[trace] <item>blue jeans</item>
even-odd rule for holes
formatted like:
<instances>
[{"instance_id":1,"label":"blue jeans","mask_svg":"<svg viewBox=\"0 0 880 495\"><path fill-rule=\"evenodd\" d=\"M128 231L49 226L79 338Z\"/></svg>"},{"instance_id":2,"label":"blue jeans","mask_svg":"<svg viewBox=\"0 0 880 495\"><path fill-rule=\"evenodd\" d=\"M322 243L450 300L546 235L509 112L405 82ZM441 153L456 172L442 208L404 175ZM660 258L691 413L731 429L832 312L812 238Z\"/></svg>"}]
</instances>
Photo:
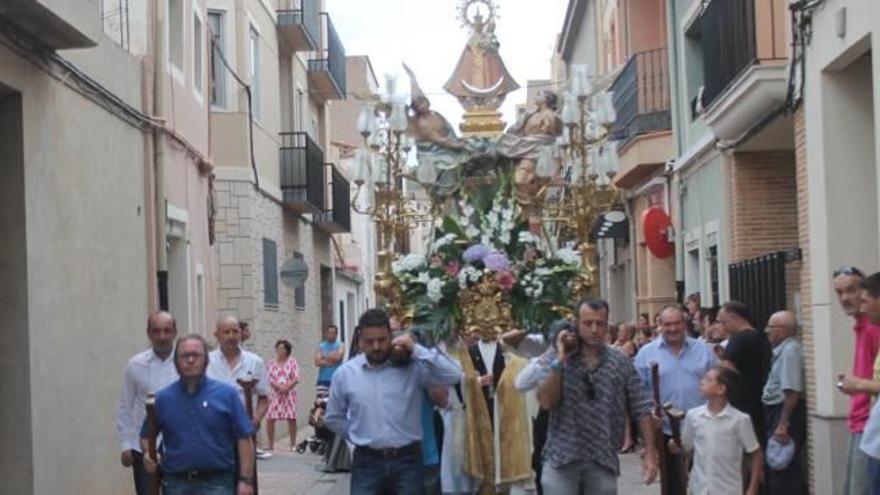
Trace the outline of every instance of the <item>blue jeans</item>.
<instances>
[{"instance_id":1,"label":"blue jeans","mask_svg":"<svg viewBox=\"0 0 880 495\"><path fill-rule=\"evenodd\" d=\"M542 490L545 495L617 495L617 475L594 462L569 464L564 466L557 467L545 462L542 471Z\"/></svg>"},{"instance_id":2,"label":"blue jeans","mask_svg":"<svg viewBox=\"0 0 880 495\"><path fill-rule=\"evenodd\" d=\"M162 495L235 495L235 479L232 473L220 473L204 477L200 477L189 480L184 476L174 475L166 475L163 480L162 489Z\"/></svg>"},{"instance_id":3,"label":"blue jeans","mask_svg":"<svg viewBox=\"0 0 880 495\"><path fill-rule=\"evenodd\" d=\"M389 459L383 457L362 448L356 448L353 459L351 474L350 495L384 495L392 492L398 495L421 495L423 491L423 461L421 451Z\"/></svg>"},{"instance_id":4,"label":"blue jeans","mask_svg":"<svg viewBox=\"0 0 880 495\"><path fill-rule=\"evenodd\" d=\"M869 493L872 495L880 495L880 460L874 458L869 456L868 459L868 473L870 485L870 489Z\"/></svg>"}]
</instances>

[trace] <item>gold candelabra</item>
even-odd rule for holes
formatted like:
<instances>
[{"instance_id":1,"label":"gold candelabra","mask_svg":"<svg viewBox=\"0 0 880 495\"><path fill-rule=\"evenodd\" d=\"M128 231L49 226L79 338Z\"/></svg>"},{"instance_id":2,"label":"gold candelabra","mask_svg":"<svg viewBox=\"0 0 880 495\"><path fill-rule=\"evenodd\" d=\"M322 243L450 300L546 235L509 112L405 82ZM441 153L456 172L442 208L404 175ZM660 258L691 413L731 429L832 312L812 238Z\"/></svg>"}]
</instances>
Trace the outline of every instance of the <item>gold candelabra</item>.
<instances>
[{"instance_id":1,"label":"gold candelabra","mask_svg":"<svg viewBox=\"0 0 880 495\"><path fill-rule=\"evenodd\" d=\"M406 319L399 285L393 277L392 263L396 254L406 254L409 250L411 230L420 222L425 221L425 214L416 207L412 196L405 188L406 181L418 181L407 170L407 158L414 145L413 139L406 133L408 126L407 106L403 99L385 99L380 105L366 104L357 119L357 127L364 140L363 146L356 151L356 172L354 181L357 188L351 207L356 213L368 215L376 225L377 237L377 271L375 275L374 287L380 303L385 305L391 314L405 324Z\"/></svg>"},{"instance_id":2,"label":"gold candelabra","mask_svg":"<svg viewBox=\"0 0 880 495\"><path fill-rule=\"evenodd\" d=\"M574 241L580 253L584 271L575 282L575 291L579 298L594 294L598 285L599 275L596 259L596 246L592 236L593 229L600 217L620 202L620 191L611 183L619 168L616 142L611 140L609 132L616 119L612 93L605 91L593 92L587 67L575 65L571 69L567 90L564 94L561 116L564 126L563 133L542 159L546 161L553 159L562 165L562 178L557 183L556 201L545 201L545 218L557 227L557 234L560 241ZM537 169L548 169L539 163Z\"/></svg>"}]
</instances>

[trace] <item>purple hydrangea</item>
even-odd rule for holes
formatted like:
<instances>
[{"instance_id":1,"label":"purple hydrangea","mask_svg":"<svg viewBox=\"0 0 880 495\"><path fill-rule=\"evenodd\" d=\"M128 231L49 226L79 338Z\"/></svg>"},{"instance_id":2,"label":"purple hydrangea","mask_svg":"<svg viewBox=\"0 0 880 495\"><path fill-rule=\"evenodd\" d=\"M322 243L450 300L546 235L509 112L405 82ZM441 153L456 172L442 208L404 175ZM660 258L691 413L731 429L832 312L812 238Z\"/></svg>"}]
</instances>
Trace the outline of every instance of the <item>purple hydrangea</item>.
<instances>
[{"instance_id":1,"label":"purple hydrangea","mask_svg":"<svg viewBox=\"0 0 880 495\"><path fill-rule=\"evenodd\" d=\"M477 244L470 247L463 253L463 257L465 261L469 263L473 263L477 261L483 261L490 253L490 248L483 244Z\"/></svg>"},{"instance_id":2,"label":"purple hydrangea","mask_svg":"<svg viewBox=\"0 0 880 495\"><path fill-rule=\"evenodd\" d=\"M495 251L484 257L483 262L488 269L494 272L508 271L510 267L510 262L505 254L501 252Z\"/></svg>"}]
</instances>

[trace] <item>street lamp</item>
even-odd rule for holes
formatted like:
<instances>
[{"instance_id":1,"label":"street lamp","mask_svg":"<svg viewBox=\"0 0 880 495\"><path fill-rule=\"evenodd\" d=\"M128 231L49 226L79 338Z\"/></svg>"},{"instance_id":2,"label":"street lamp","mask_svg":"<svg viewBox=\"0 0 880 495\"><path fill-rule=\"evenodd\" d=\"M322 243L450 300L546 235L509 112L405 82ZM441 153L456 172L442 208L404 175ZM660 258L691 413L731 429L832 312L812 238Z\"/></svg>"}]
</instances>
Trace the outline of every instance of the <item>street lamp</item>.
<instances>
[{"instance_id":1,"label":"street lamp","mask_svg":"<svg viewBox=\"0 0 880 495\"><path fill-rule=\"evenodd\" d=\"M616 112L613 103L613 93L604 90L595 91L590 80L588 67L584 65L573 65L564 95L560 118L564 125L563 132L553 145L542 151L536 166L536 174L546 180L555 176L558 164L562 166L561 181L554 182L558 189L557 201L544 207L551 222L558 226L560 239L575 241L581 255L584 272L575 282L576 293L583 297L593 292L598 284L598 268L595 263L596 247L591 237L591 230L601 215L620 202L620 193L611 182L619 170L618 143L609 139L609 132L616 119Z\"/></svg>"}]
</instances>

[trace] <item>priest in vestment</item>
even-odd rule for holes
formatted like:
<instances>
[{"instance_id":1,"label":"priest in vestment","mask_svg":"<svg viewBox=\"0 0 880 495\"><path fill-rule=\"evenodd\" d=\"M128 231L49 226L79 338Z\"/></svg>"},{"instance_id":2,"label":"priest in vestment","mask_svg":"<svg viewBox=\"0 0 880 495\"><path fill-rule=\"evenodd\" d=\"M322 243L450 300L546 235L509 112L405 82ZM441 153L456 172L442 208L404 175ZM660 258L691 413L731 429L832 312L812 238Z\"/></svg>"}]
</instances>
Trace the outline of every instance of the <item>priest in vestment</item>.
<instances>
[{"instance_id":1,"label":"priest in vestment","mask_svg":"<svg viewBox=\"0 0 880 495\"><path fill-rule=\"evenodd\" d=\"M480 494L510 493L514 495L527 493L534 489L534 478L531 463L531 430L525 395L516 390L514 384L516 377L527 361L515 355L499 343L497 339L483 336L480 341L470 346L462 362L465 379L462 383L465 406L466 457L464 471L478 481Z\"/></svg>"}]
</instances>

